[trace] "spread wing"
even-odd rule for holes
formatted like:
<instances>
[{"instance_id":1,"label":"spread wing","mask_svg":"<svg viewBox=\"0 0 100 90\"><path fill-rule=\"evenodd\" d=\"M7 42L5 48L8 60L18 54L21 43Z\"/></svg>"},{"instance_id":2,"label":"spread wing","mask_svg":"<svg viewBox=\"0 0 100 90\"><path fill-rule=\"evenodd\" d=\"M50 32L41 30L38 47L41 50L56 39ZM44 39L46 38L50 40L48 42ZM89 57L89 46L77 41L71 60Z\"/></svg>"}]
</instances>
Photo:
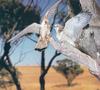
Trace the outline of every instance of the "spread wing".
<instances>
[{"instance_id":1,"label":"spread wing","mask_svg":"<svg viewBox=\"0 0 100 90\"><path fill-rule=\"evenodd\" d=\"M9 42L14 41L25 35L29 33L35 33L40 34L41 25L40 27L40 25L36 23L32 23L32 24L26 27L26 28L16 35L9 40L7 41Z\"/></svg>"},{"instance_id":2,"label":"spread wing","mask_svg":"<svg viewBox=\"0 0 100 90\"><path fill-rule=\"evenodd\" d=\"M59 4L60 4L62 0L58 0L51 8L47 10L46 14L43 16L48 18L49 16L53 16L55 13L57 9Z\"/></svg>"},{"instance_id":3,"label":"spread wing","mask_svg":"<svg viewBox=\"0 0 100 90\"><path fill-rule=\"evenodd\" d=\"M92 16L91 13L87 12L83 12L73 17L66 22L65 25L63 32L65 32L62 34L65 34L74 41L79 37L81 33L83 28L88 24L89 24L91 17Z\"/></svg>"}]
</instances>

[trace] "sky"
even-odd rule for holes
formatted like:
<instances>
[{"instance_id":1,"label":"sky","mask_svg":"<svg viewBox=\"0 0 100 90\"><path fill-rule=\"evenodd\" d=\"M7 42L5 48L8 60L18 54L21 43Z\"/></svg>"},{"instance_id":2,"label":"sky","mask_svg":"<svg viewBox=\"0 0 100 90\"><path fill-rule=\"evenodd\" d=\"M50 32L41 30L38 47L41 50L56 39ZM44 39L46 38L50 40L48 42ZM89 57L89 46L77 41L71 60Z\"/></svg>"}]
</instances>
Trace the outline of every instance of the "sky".
<instances>
[{"instance_id":1,"label":"sky","mask_svg":"<svg viewBox=\"0 0 100 90\"><path fill-rule=\"evenodd\" d=\"M37 51L34 50L35 46L35 43L28 39L29 38L23 37L24 38L20 39L24 41L16 47L17 46L13 47L14 51L12 54L12 50L13 51L11 48L10 58L11 57L12 62L14 65L27 66L34 66L32 65L37 66L38 65L39 66L41 62L41 52ZM45 14L46 10L47 9L52 5L56 2L54 1L58 1L56 0L49 0L49 5L47 2L47 0L42 0L44 1L39 2L41 3L38 2L39 5L43 10L41 10L42 12L41 11L41 16L43 16ZM46 60L46 66L54 54L55 53L55 49L53 48L51 48L53 47L49 45L47 49L46 50L46 56L45 54ZM66 57L62 55L61 55L57 57L53 63L54 65L56 62L56 60L64 59ZM28 0L23 0L23 4L26 5ZM31 37L32 38L33 38L34 40L35 36L33 33ZM46 5L47 3L48 5L48 7L46 7L45 11L44 8ZM53 35L55 32L56 31L53 31ZM45 1L45 3L43 2Z\"/></svg>"}]
</instances>

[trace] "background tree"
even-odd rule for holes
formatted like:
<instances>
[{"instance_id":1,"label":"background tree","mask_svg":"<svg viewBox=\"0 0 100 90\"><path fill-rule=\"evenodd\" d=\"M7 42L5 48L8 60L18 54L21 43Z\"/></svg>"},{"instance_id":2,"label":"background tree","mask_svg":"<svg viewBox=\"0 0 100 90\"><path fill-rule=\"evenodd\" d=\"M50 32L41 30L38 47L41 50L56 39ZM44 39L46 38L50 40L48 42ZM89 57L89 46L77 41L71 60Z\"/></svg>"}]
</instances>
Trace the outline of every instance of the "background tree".
<instances>
[{"instance_id":1,"label":"background tree","mask_svg":"<svg viewBox=\"0 0 100 90\"><path fill-rule=\"evenodd\" d=\"M39 23L40 19L40 15L38 10L37 10L35 6L35 8L31 7L31 5L32 1L29 5L28 3L28 6L25 6L21 3L16 0L0 0L0 26L1 27L0 34L1 39L2 43L3 43L1 48L2 48L4 52L3 51L3 55L1 52L0 63L0 67L1 69L4 68L10 73L16 86L17 90L21 90L21 87L17 76L15 67L12 65L9 55L9 53L13 52L10 50L13 45L14 45L16 44L11 45L11 44L7 42L8 39L12 37L15 31L19 31L25 27L26 26L32 23L32 22L36 22Z\"/></svg>"},{"instance_id":2,"label":"background tree","mask_svg":"<svg viewBox=\"0 0 100 90\"><path fill-rule=\"evenodd\" d=\"M55 66L53 66L55 70L63 75L67 80L67 84L68 86L72 86L72 83L75 78L79 75L83 73L83 69L79 66L81 65L76 64L78 63L73 62L70 60L65 59L63 60L59 60L57 61L57 65Z\"/></svg>"},{"instance_id":3,"label":"background tree","mask_svg":"<svg viewBox=\"0 0 100 90\"><path fill-rule=\"evenodd\" d=\"M5 69L3 68L4 69L0 70L0 88L3 89L8 89L6 88L10 87L14 85L14 82L12 78L10 73ZM16 70L16 72L18 77L18 79L21 74L20 72Z\"/></svg>"},{"instance_id":4,"label":"background tree","mask_svg":"<svg viewBox=\"0 0 100 90\"><path fill-rule=\"evenodd\" d=\"M43 51L41 55L41 69L40 80L39 78L40 82L40 90L45 90L45 77L47 74L52 65L52 63L55 59L56 57L60 55L60 53L56 51L55 52L55 53L51 58L49 61L48 65L46 67L45 63L46 59L45 55L45 51Z\"/></svg>"}]
</instances>

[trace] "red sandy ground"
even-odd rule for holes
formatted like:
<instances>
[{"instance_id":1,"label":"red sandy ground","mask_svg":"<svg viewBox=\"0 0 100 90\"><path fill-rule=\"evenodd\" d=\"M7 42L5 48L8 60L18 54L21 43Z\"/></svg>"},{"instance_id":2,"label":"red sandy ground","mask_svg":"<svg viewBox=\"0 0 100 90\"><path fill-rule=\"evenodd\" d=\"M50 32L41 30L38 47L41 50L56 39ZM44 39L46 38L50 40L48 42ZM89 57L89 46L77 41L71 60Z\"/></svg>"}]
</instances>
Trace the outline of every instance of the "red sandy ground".
<instances>
[{"instance_id":1,"label":"red sandy ground","mask_svg":"<svg viewBox=\"0 0 100 90\"><path fill-rule=\"evenodd\" d=\"M100 90L100 81L98 81L95 77L90 74L86 68L84 68L84 73L79 76L74 80L73 85L72 87L68 87L67 85L67 81L66 80L61 74L56 72L53 68L51 68L48 73L45 79L46 79L46 90ZM21 71L22 75L21 76L20 82L21 81L22 90L39 90L39 82L40 68L38 67L33 67L21 66L23 67L18 67L18 70ZM8 90L16 90L15 87L9 87L11 88L7 89ZM4 90L2 89L0 89L0 90Z\"/></svg>"}]
</instances>

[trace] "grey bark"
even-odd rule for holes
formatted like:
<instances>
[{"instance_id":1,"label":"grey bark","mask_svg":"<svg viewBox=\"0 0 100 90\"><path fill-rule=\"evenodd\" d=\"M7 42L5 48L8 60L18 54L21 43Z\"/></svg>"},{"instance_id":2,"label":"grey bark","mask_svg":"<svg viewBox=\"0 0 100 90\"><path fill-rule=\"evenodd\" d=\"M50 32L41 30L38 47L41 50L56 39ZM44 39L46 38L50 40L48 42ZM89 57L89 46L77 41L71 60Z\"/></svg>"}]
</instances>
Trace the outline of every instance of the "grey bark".
<instances>
[{"instance_id":1,"label":"grey bark","mask_svg":"<svg viewBox=\"0 0 100 90\"><path fill-rule=\"evenodd\" d=\"M82 8L83 11L88 11L92 13L93 15L92 19L90 23L90 25L96 26L100 26L100 8L97 4L96 0L80 0L80 1Z\"/></svg>"},{"instance_id":2,"label":"grey bark","mask_svg":"<svg viewBox=\"0 0 100 90\"><path fill-rule=\"evenodd\" d=\"M93 58L97 60L98 64L100 64L100 27L94 26L90 26L90 27L83 31L83 32L80 38L79 47L82 51L89 55Z\"/></svg>"},{"instance_id":3,"label":"grey bark","mask_svg":"<svg viewBox=\"0 0 100 90\"><path fill-rule=\"evenodd\" d=\"M78 64L82 64L89 68L89 70L90 70L96 74L98 75L100 73L100 69L99 71L100 67L96 61L96 60L92 58L88 55L87 55L84 53L83 53L79 50L68 43L67 42L61 43L57 43L52 37L50 40L50 44L57 50L66 56L67 58L68 59L78 63Z\"/></svg>"}]
</instances>

